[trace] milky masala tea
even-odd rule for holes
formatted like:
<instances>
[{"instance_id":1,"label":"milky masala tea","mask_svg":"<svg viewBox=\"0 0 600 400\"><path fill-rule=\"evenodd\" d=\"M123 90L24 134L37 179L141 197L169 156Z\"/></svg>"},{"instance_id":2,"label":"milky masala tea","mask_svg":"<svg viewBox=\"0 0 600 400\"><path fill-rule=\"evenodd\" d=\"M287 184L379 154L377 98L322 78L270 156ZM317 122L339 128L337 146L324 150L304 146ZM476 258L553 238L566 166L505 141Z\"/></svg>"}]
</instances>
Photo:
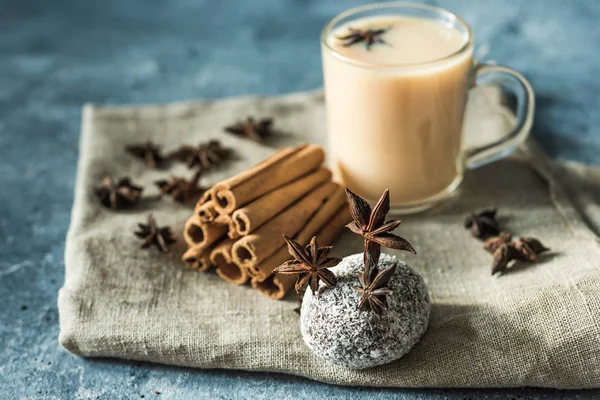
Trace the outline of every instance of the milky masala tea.
<instances>
[{"instance_id":1,"label":"milky masala tea","mask_svg":"<svg viewBox=\"0 0 600 400\"><path fill-rule=\"evenodd\" d=\"M385 3L356 8L338 16L325 27L321 40L329 141L329 162L337 179L356 193L372 201L388 187L393 207L398 211L418 211L429 207L450 194L460 184L465 167L481 165L507 154L526 138L530 128L533 110L533 95L529 85L518 73L503 67L478 65L473 62L473 42L470 28L457 16L438 8L408 3ZM464 149L463 144L463 120L469 87L474 80L481 83L503 84L517 93L522 117L515 130L498 142L476 149Z\"/></svg>"}]
</instances>

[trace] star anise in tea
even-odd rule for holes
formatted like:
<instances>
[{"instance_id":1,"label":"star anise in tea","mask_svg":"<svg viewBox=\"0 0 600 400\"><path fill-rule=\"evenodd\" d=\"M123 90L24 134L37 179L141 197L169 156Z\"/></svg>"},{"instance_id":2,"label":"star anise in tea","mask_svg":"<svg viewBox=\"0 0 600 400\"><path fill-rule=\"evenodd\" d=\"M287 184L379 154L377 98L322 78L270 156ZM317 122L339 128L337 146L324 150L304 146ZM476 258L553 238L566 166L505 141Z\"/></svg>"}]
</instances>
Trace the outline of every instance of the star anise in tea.
<instances>
[{"instance_id":1,"label":"star anise in tea","mask_svg":"<svg viewBox=\"0 0 600 400\"><path fill-rule=\"evenodd\" d=\"M170 195L175 201L183 203L193 200L197 200L200 195L206 191L206 189L197 185L201 174L199 170L191 179L187 179L173 176L168 180L159 180L154 183L160 188L160 192L159 196Z\"/></svg>"},{"instance_id":2,"label":"star anise in tea","mask_svg":"<svg viewBox=\"0 0 600 400\"><path fill-rule=\"evenodd\" d=\"M189 168L193 168L197 166L205 170L222 163L231 158L233 154L232 149L223 147L219 141L215 140L211 140L206 143L202 143L197 146L184 145L177 150L170 154L169 158L175 159L185 163Z\"/></svg>"},{"instance_id":3,"label":"star anise in tea","mask_svg":"<svg viewBox=\"0 0 600 400\"><path fill-rule=\"evenodd\" d=\"M469 214L465 219L464 224L465 228L470 230L473 237L481 239L486 239L490 237L498 235L500 231L499 225L496 218L497 213L497 209L485 209L479 212Z\"/></svg>"},{"instance_id":4,"label":"star anise in tea","mask_svg":"<svg viewBox=\"0 0 600 400\"><path fill-rule=\"evenodd\" d=\"M155 245L161 252L165 253L169 252L168 246L176 242L172 231L169 226L159 227L156 221L152 215L148 215L148 224L138 223L139 230L133 233L144 240L143 241L140 248L147 248L151 245Z\"/></svg>"},{"instance_id":5,"label":"star anise in tea","mask_svg":"<svg viewBox=\"0 0 600 400\"><path fill-rule=\"evenodd\" d=\"M134 144L126 146L125 149L128 153L144 161L147 167L152 168L157 168L164 159L160 152L160 147L151 142L152 141L147 141L144 143Z\"/></svg>"},{"instance_id":6,"label":"star anise in tea","mask_svg":"<svg viewBox=\"0 0 600 400\"><path fill-rule=\"evenodd\" d=\"M388 44L380 37L391 28L390 27L385 28L375 29L359 29L349 28L350 33L346 35L336 38L339 40L343 41L343 47L349 47L358 43L364 42L366 49L369 50L374 43Z\"/></svg>"},{"instance_id":7,"label":"star anise in tea","mask_svg":"<svg viewBox=\"0 0 600 400\"><path fill-rule=\"evenodd\" d=\"M393 294L393 290L388 285L396 269L396 263L391 266L378 272L376 276L371 280L368 275L359 272L358 276L362 287L356 287L353 289L362 296L359 306L360 310L370 309L381 317L382 312L387 308L387 296Z\"/></svg>"},{"instance_id":8,"label":"star anise in tea","mask_svg":"<svg viewBox=\"0 0 600 400\"><path fill-rule=\"evenodd\" d=\"M549 248L545 247L538 239L530 237L523 237L513 242L511 235L503 231L499 236L490 238L484 242L484 249L493 254L492 270L492 274L506 270L510 262L514 260L537 263L539 254L549 250Z\"/></svg>"},{"instance_id":9,"label":"star anise in tea","mask_svg":"<svg viewBox=\"0 0 600 400\"><path fill-rule=\"evenodd\" d=\"M295 259L286 262L276 268L273 272L278 274L291 275L298 275L297 281L295 285L296 292L300 293L307 283L315 294L319 286L319 281L323 281L328 286L334 286L337 282L335 275L328 269L337 265L342 261L340 258L332 257L328 257L333 247L319 247L316 237L313 237L309 244L305 247L295 241L284 235L290 255Z\"/></svg>"},{"instance_id":10,"label":"star anise in tea","mask_svg":"<svg viewBox=\"0 0 600 400\"><path fill-rule=\"evenodd\" d=\"M110 176L105 176L101 187L96 188L95 192L101 203L103 205L114 210L130 207L137 203L140 199L143 188L135 185L131 182L129 178L122 178L115 182Z\"/></svg>"},{"instance_id":11,"label":"star anise in tea","mask_svg":"<svg viewBox=\"0 0 600 400\"><path fill-rule=\"evenodd\" d=\"M377 266L382 246L393 249L407 251L413 254L417 254L410 243L403 238L392 233L390 233L401 224L401 220L392 220L385 222L386 216L390 209L389 190L385 191L373 209L373 211L366 201L346 188L346 193L348 198L350 211L352 217L354 221L346 225L352 232L362 236L364 240L364 252L365 274L370 276L377 273Z\"/></svg>"},{"instance_id":12,"label":"star anise in tea","mask_svg":"<svg viewBox=\"0 0 600 400\"><path fill-rule=\"evenodd\" d=\"M264 118L256 120L252 117L247 117L246 119L223 129L227 132L259 142L272 135L273 131L272 128L273 118Z\"/></svg>"}]
</instances>

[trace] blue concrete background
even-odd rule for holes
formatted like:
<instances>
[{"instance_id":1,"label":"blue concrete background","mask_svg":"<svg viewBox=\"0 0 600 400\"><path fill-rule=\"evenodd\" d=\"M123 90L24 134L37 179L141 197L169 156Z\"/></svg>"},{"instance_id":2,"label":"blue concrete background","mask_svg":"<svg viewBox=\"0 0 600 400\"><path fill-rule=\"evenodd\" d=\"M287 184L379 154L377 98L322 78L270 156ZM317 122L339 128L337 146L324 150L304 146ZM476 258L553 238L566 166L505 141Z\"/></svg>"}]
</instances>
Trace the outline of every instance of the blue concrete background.
<instances>
[{"instance_id":1,"label":"blue concrete background","mask_svg":"<svg viewBox=\"0 0 600 400\"><path fill-rule=\"evenodd\" d=\"M0 0L0 380L1 398L54 399L133 399L137 398L194 399L237 398L268 399L362 398L369 399L556 398L597 398L597 392L562 392L536 389L514 390L383 390L334 387L288 376L230 371L201 371L111 360L85 360L66 353L57 343L58 328L56 296L63 279L64 240L69 221L77 157L81 105L85 102L121 104L174 101L201 97L210 98L252 93L273 94L312 89L321 86L318 34L322 26L337 13L360 2L325 0L210 0L53 0ZM479 44L490 46L486 57L514 67L530 79L538 94L538 111L533 135L552 156L600 164L600 82L598 78L600 31L600 1L592 0L440 0L427 3L439 4L462 15L473 27Z\"/></svg>"}]
</instances>

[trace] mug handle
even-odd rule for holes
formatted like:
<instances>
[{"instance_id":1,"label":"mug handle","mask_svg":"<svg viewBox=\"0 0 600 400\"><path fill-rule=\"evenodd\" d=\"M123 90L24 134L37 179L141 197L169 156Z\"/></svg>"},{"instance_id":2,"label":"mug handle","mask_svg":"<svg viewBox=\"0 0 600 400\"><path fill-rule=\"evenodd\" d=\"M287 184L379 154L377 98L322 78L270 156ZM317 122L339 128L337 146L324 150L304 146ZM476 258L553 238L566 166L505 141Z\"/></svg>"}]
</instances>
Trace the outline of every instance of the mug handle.
<instances>
[{"instance_id":1,"label":"mug handle","mask_svg":"<svg viewBox=\"0 0 600 400\"><path fill-rule=\"evenodd\" d=\"M533 89L527 80L519 73L509 68L501 66L486 64L477 64L474 69L475 86L490 84L498 85L513 92L517 98L516 115L516 124L513 130L509 132L506 136L497 141L482 146L466 149L465 153L466 167L470 169L474 169L507 156L513 152L519 145L525 141L532 127L535 105L535 99Z\"/></svg>"}]
</instances>

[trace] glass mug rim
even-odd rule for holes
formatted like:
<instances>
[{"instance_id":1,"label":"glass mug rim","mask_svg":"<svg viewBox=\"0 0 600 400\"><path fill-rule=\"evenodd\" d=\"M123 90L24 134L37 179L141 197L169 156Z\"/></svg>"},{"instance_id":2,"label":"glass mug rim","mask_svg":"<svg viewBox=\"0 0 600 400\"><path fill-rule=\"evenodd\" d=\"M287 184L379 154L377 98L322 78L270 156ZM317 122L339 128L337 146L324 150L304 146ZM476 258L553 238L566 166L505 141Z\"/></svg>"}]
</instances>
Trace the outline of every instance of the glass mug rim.
<instances>
[{"instance_id":1,"label":"glass mug rim","mask_svg":"<svg viewBox=\"0 0 600 400\"><path fill-rule=\"evenodd\" d=\"M407 70L438 65L456 58L468 51L473 47L473 33L469 24L458 15L440 7L416 3L399 1L401 2L381 2L358 6L347 10L337 15L325 25L321 32L320 41L323 47L327 48L333 56L343 62L364 68L374 68L390 70ZM465 43L461 48L447 56L424 62L401 64L379 64L362 61L345 56L341 54L332 48L327 41L327 39L336 24L343 19L362 12L373 10L382 10L385 9L413 9L429 11L453 20L463 27L466 31L467 35L467 39Z\"/></svg>"}]
</instances>

